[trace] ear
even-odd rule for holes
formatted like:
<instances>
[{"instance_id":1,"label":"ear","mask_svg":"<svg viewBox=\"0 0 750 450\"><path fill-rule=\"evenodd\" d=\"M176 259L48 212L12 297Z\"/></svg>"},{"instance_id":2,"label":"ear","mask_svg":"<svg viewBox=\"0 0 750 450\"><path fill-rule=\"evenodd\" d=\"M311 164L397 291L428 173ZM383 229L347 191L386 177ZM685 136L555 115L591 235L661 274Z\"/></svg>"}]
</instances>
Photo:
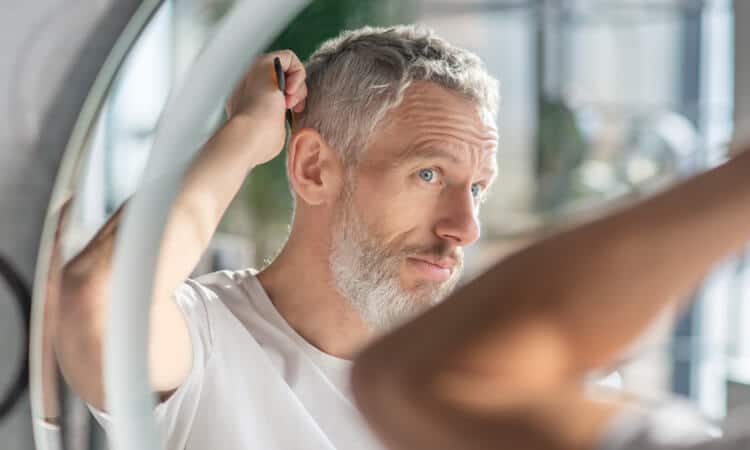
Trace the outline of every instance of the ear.
<instances>
[{"instance_id":1,"label":"ear","mask_svg":"<svg viewBox=\"0 0 750 450\"><path fill-rule=\"evenodd\" d=\"M299 199L310 205L318 205L334 203L338 197L344 185L345 173L343 164L337 152L327 144L318 131L311 128L304 128L295 132L290 141L288 147L287 170L290 183Z\"/></svg>"}]
</instances>

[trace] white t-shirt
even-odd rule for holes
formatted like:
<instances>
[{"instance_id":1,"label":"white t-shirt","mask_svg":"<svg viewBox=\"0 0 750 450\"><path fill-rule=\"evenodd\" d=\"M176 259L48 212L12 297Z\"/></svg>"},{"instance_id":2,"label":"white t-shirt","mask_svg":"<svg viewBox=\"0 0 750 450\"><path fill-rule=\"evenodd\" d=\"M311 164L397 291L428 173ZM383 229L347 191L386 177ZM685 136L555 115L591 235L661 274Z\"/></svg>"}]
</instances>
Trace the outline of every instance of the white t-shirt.
<instances>
[{"instance_id":1,"label":"white t-shirt","mask_svg":"<svg viewBox=\"0 0 750 450\"><path fill-rule=\"evenodd\" d=\"M296 333L277 311L251 270L216 272L185 283L176 290L175 298L187 320L193 348L193 364L187 379L169 399L155 407L155 421L165 437L167 450L318 450L383 449L366 424L353 403L349 383L350 362L321 352ZM106 431L111 425L111 419L105 412L93 412Z\"/></svg>"},{"instance_id":2,"label":"white t-shirt","mask_svg":"<svg viewBox=\"0 0 750 450\"><path fill-rule=\"evenodd\" d=\"M299 336L279 314L251 270L216 272L185 283L176 290L175 299L187 320L193 348L193 364L187 379L169 399L155 407L155 420L165 439L167 450L351 450L384 449L371 432L352 401L349 385L351 362L323 353ZM643 417L625 413L613 421L599 450L750 450L750 436L740 434L706 442L709 435L699 429L699 420L680 408L650 412ZM112 427L109 414L90 408L105 431Z\"/></svg>"}]
</instances>

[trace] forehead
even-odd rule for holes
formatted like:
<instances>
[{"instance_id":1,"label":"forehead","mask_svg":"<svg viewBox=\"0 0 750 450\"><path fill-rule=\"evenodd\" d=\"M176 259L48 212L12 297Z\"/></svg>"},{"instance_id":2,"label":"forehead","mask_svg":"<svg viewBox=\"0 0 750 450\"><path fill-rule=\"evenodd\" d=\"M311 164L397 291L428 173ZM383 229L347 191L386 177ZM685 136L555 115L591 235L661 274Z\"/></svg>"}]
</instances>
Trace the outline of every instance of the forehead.
<instances>
[{"instance_id":1,"label":"forehead","mask_svg":"<svg viewBox=\"0 0 750 450\"><path fill-rule=\"evenodd\" d=\"M479 106L473 101L430 82L419 81L412 83L406 91L402 102L395 108L388 112L373 134L367 159L381 159L398 160L420 151L425 150L434 155L438 149L444 154L450 153L457 159L469 158L483 165L490 165L494 163L498 140L494 119L483 113Z\"/></svg>"}]
</instances>

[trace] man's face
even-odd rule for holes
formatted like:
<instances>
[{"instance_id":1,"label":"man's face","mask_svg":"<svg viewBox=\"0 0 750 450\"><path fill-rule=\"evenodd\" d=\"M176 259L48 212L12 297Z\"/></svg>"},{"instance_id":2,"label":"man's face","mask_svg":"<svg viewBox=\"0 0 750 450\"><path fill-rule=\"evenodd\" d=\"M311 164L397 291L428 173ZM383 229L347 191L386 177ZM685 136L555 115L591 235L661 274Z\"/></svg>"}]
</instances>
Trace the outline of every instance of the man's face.
<instances>
[{"instance_id":1,"label":"man's face","mask_svg":"<svg viewBox=\"0 0 750 450\"><path fill-rule=\"evenodd\" d=\"M331 264L337 289L353 303L367 322L377 329L386 329L448 296L458 280L463 266L463 247L476 241L479 236L478 209L486 190L494 179L496 172L495 154L497 145L497 136L493 119L483 118L475 104L432 83L416 82L410 86L402 103L388 114L372 137L365 158L355 170L354 179L338 205L337 225L334 230Z\"/></svg>"}]
</instances>

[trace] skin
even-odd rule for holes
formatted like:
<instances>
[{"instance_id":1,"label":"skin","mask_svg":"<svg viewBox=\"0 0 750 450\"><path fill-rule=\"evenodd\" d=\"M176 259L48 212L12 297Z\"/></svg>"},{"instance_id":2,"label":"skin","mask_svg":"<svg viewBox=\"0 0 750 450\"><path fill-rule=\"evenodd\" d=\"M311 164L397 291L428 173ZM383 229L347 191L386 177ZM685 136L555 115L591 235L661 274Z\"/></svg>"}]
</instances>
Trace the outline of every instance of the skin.
<instances>
[{"instance_id":1,"label":"skin","mask_svg":"<svg viewBox=\"0 0 750 450\"><path fill-rule=\"evenodd\" d=\"M406 90L403 102L389 113L372 137L365 159L356 170L357 187L353 196L354 208L372 233L395 249L410 249L411 258L405 258L399 271L402 288L415 292L442 281L446 271L454 270L462 248L479 238L477 214L482 190L493 181L495 170L496 131L472 102L430 83L418 82ZM286 107L302 113L307 92L304 68L292 51L282 51L260 57L238 85L227 106L229 121L207 142L187 172L165 229L152 301L149 362L152 388L165 400L189 374L192 351L185 321L170 293L187 278L209 242L221 218L249 171L277 156L285 142L284 115ZM287 171L298 205L288 241L276 259L258 278L281 315L299 334L326 353L350 359L377 335L334 288L328 262L332 228L346 185L346 170L339 155L314 128L296 130L289 144ZM112 254L122 212L118 211L79 255L62 269L59 328L55 347L64 378L83 399L99 409L106 409L102 386L101 355ZM282 96L270 75L275 56L280 57L287 79L287 89ZM425 170L430 173L429 182L419 177Z\"/></svg>"}]
</instances>

